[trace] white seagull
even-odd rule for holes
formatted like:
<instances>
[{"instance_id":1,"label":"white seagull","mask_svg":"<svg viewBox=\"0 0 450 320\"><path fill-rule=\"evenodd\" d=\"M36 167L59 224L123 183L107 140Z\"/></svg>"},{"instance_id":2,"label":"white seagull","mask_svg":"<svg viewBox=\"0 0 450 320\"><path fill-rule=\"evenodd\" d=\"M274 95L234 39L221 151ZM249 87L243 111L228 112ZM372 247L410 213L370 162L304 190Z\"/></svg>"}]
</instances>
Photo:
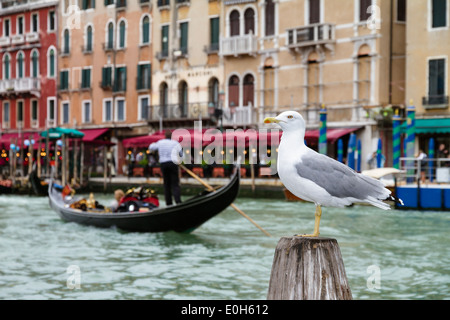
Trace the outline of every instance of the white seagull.
<instances>
[{"instance_id":1,"label":"white seagull","mask_svg":"<svg viewBox=\"0 0 450 320\"><path fill-rule=\"evenodd\" d=\"M297 111L288 111L282 113L275 118L266 118L263 123L277 123L283 131L279 149L277 165L278 174L282 182L288 190L301 199L315 203L316 207L314 233L310 235L302 235L302 237L318 237L322 211L320 206L344 207L357 202L364 202L385 210L389 210L390 206L381 200L393 200L403 204L401 200L391 195L391 191L385 188L380 181L358 173L347 166L325 155L320 154L305 145L304 140L306 127L304 119Z\"/></svg>"}]
</instances>

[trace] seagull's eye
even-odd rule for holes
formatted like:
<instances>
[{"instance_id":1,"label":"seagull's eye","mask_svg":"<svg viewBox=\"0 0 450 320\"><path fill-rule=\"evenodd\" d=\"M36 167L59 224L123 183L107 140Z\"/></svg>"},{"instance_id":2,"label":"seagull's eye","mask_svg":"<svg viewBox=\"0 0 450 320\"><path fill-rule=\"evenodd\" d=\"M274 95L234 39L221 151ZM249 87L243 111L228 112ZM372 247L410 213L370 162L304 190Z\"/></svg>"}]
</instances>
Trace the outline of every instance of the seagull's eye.
<instances>
[{"instance_id":1,"label":"seagull's eye","mask_svg":"<svg viewBox=\"0 0 450 320\"><path fill-rule=\"evenodd\" d=\"M293 115L288 115L287 118L289 119L293 119L294 118Z\"/></svg>"}]
</instances>

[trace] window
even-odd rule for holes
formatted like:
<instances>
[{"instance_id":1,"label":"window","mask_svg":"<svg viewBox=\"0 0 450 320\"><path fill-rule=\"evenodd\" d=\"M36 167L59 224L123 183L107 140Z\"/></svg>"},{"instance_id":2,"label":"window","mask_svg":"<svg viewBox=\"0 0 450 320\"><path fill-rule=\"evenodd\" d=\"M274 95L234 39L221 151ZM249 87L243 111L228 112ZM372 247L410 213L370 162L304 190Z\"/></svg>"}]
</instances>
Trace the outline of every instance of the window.
<instances>
[{"instance_id":1,"label":"window","mask_svg":"<svg viewBox=\"0 0 450 320\"><path fill-rule=\"evenodd\" d=\"M69 54L70 52L70 33L68 29L65 29L63 35L63 54Z\"/></svg>"},{"instance_id":2,"label":"window","mask_svg":"<svg viewBox=\"0 0 450 320\"><path fill-rule=\"evenodd\" d=\"M39 74L39 54L37 50L34 50L31 55L31 75L33 78L37 78Z\"/></svg>"},{"instance_id":3,"label":"window","mask_svg":"<svg viewBox=\"0 0 450 320\"><path fill-rule=\"evenodd\" d=\"M321 12L320 11L321 9L320 4L321 0L309 0L309 24L313 24L320 23L320 16Z\"/></svg>"},{"instance_id":4,"label":"window","mask_svg":"<svg viewBox=\"0 0 450 320\"><path fill-rule=\"evenodd\" d=\"M106 48L109 49L113 49L114 41L114 25L111 21L108 25L107 32L107 43Z\"/></svg>"},{"instance_id":5,"label":"window","mask_svg":"<svg viewBox=\"0 0 450 320\"><path fill-rule=\"evenodd\" d=\"M104 0L104 5L107 6L113 4L114 4L114 0Z\"/></svg>"},{"instance_id":6,"label":"window","mask_svg":"<svg viewBox=\"0 0 450 320\"><path fill-rule=\"evenodd\" d=\"M246 10L244 14L245 24L244 34L255 34L255 14L253 9L250 8Z\"/></svg>"},{"instance_id":7,"label":"window","mask_svg":"<svg viewBox=\"0 0 450 320\"><path fill-rule=\"evenodd\" d=\"M39 32L39 24L38 15L37 13L33 13L31 17L31 32L35 33Z\"/></svg>"},{"instance_id":8,"label":"window","mask_svg":"<svg viewBox=\"0 0 450 320\"><path fill-rule=\"evenodd\" d=\"M240 15L238 11L237 10L233 10L230 14L230 36L239 36L240 34Z\"/></svg>"},{"instance_id":9,"label":"window","mask_svg":"<svg viewBox=\"0 0 450 320\"><path fill-rule=\"evenodd\" d=\"M17 111L16 109L17 117L17 121L18 127L23 127L23 115L24 103L21 99L20 101L17 101Z\"/></svg>"},{"instance_id":10,"label":"window","mask_svg":"<svg viewBox=\"0 0 450 320\"><path fill-rule=\"evenodd\" d=\"M273 0L266 0L265 3L265 35L268 36L274 35L275 31L275 6Z\"/></svg>"},{"instance_id":11,"label":"window","mask_svg":"<svg viewBox=\"0 0 450 320\"><path fill-rule=\"evenodd\" d=\"M85 68L87 69L82 69L81 77L81 88L83 89L87 89L91 88L91 68Z\"/></svg>"},{"instance_id":12,"label":"window","mask_svg":"<svg viewBox=\"0 0 450 320\"><path fill-rule=\"evenodd\" d=\"M406 0L397 0L397 21L400 22L406 22Z\"/></svg>"},{"instance_id":13,"label":"window","mask_svg":"<svg viewBox=\"0 0 450 320\"><path fill-rule=\"evenodd\" d=\"M113 120L112 117L112 100L110 99L106 99L104 100L103 101L103 121L106 122L110 122Z\"/></svg>"},{"instance_id":14,"label":"window","mask_svg":"<svg viewBox=\"0 0 450 320\"><path fill-rule=\"evenodd\" d=\"M115 69L115 82L114 91L119 92L126 91L126 87L127 73L126 67L119 67Z\"/></svg>"},{"instance_id":15,"label":"window","mask_svg":"<svg viewBox=\"0 0 450 320\"><path fill-rule=\"evenodd\" d=\"M24 54L21 52L20 51L17 55L17 62L16 77L19 78L23 78L24 76Z\"/></svg>"},{"instance_id":16,"label":"window","mask_svg":"<svg viewBox=\"0 0 450 320\"><path fill-rule=\"evenodd\" d=\"M152 88L151 87L151 65L149 64L140 64L138 65L137 76L137 90L148 89Z\"/></svg>"},{"instance_id":17,"label":"window","mask_svg":"<svg viewBox=\"0 0 450 320\"><path fill-rule=\"evenodd\" d=\"M126 0L116 0L116 6L117 8L121 8L126 7Z\"/></svg>"},{"instance_id":18,"label":"window","mask_svg":"<svg viewBox=\"0 0 450 320\"><path fill-rule=\"evenodd\" d=\"M56 50L52 48L49 48L48 55L48 76L51 77L55 77L56 63L56 59L55 54Z\"/></svg>"},{"instance_id":19,"label":"window","mask_svg":"<svg viewBox=\"0 0 450 320\"><path fill-rule=\"evenodd\" d=\"M82 9L85 10L95 8L95 0L82 0Z\"/></svg>"},{"instance_id":20,"label":"window","mask_svg":"<svg viewBox=\"0 0 450 320\"><path fill-rule=\"evenodd\" d=\"M65 71L60 71L60 90L68 90L69 86L69 71L67 70L63 70Z\"/></svg>"},{"instance_id":21,"label":"window","mask_svg":"<svg viewBox=\"0 0 450 320\"><path fill-rule=\"evenodd\" d=\"M372 0L359 0L360 8L359 6L360 11L359 14L361 23L363 21L367 21L371 14L369 12L368 14L368 9L372 4Z\"/></svg>"},{"instance_id":22,"label":"window","mask_svg":"<svg viewBox=\"0 0 450 320\"><path fill-rule=\"evenodd\" d=\"M125 121L125 114L126 112L125 107L125 100L123 99L117 99L116 102L116 121Z\"/></svg>"},{"instance_id":23,"label":"window","mask_svg":"<svg viewBox=\"0 0 450 320\"><path fill-rule=\"evenodd\" d=\"M239 105L239 78L235 75L230 78L228 85L228 90L229 100L228 98L229 107L238 107Z\"/></svg>"},{"instance_id":24,"label":"window","mask_svg":"<svg viewBox=\"0 0 450 320\"><path fill-rule=\"evenodd\" d=\"M83 123L90 123L91 121L91 101L83 101L83 105L82 110L83 114L82 115L82 119Z\"/></svg>"},{"instance_id":25,"label":"window","mask_svg":"<svg viewBox=\"0 0 450 320\"><path fill-rule=\"evenodd\" d=\"M432 28L436 28L445 27L447 26L447 0L431 0L432 2Z\"/></svg>"},{"instance_id":26,"label":"window","mask_svg":"<svg viewBox=\"0 0 450 320\"><path fill-rule=\"evenodd\" d=\"M142 20L142 25L141 40L141 44L148 44L150 41L150 19L148 15L146 15Z\"/></svg>"},{"instance_id":27,"label":"window","mask_svg":"<svg viewBox=\"0 0 450 320\"><path fill-rule=\"evenodd\" d=\"M61 120L62 124L69 124L69 119L70 115L69 114L70 110L70 106L69 102L62 102L62 118Z\"/></svg>"},{"instance_id":28,"label":"window","mask_svg":"<svg viewBox=\"0 0 450 320\"><path fill-rule=\"evenodd\" d=\"M48 21L48 30L51 31L55 31L56 29L56 20L55 11L51 11L49 12Z\"/></svg>"},{"instance_id":29,"label":"window","mask_svg":"<svg viewBox=\"0 0 450 320\"><path fill-rule=\"evenodd\" d=\"M4 19L3 32L3 36L8 37L9 37L11 32L10 27L10 19Z\"/></svg>"},{"instance_id":30,"label":"window","mask_svg":"<svg viewBox=\"0 0 450 320\"><path fill-rule=\"evenodd\" d=\"M170 0L158 0L157 3L158 7L165 6L169 6L170 4Z\"/></svg>"},{"instance_id":31,"label":"window","mask_svg":"<svg viewBox=\"0 0 450 320\"><path fill-rule=\"evenodd\" d=\"M444 97L446 93L446 82L445 78L446 68L446 59L433 59L429 60L428 73L428 104L432 105L444 103Z\"/></svg>"},{"instance_id":32,"label":"window","mask_svg":"<svg viewBox=\"0 0 450 320\"><path fill-rule=\"evenodd\" d=\"M186 82L185 81L181 81L178 86L178 92L179 98L178 96L179 104L179 110L181 114L179 114L183 117L186 117L188 113L188 86Z\"/></svg>"},{"instance_id":33,"label":"window","mask_svg":"<svg viewBox=\"0 0 450 320\"><path fill-rule=\"evenodd\" d=\"M180 23L180 44L179 42L181 52L184 54L187 54L188 50L188 22L182 22L184 23Z\"/></svg>"},{"instance_id":34,"label":"window","mask_svg":"<svg viewBox=\"0 0 450 320\"><path fill-rule=\"evenodd\" d=\"M10 64L10 55L8 54L4 54L3 59L3 79L7 80L10 79L11 75Z\"/></svg>"},{"instance_id":35,"label":"window","mask_svg":"<svg viewBox=\"0 0 450 320\"><path fill-rule=\"evenodd\" d=\"M220 33L219 24L219 18L211 18L210 21L210 50L213 51L218 51L219 49L219 31Z\"/></svg>"},{"instance_id":36,"label":"window","mask_svg":"<svg viewBox=\"0 0 450 320\"><path fill-rule=\"evenodd\" d=\"M8 101L4 101L3 104L3 126L7 128L9 128L10 118L10 104Z\"/></svg>"},{"instance_id":37,"label":"window","mask_svg":"<svg viewBox=\"0 0 450 320\"><path fill-rule=\"evenodd\" d=\"M86 29L86 42L85 51L88 52L92 52L93 44L92 46L93 38L93 29L91 25L89 25Z\"/></svg>"},{"instance_id":38,"label":"window","mask_svg":"<svg viewBox=\"0 0 450 320\"><path fill-rule=\"evenodd\" d=\"M108 66L102 68L102 88L111 88L112 86L112 67Z\"/></svg>"},{"instance_id":39,"label":"window","mask_svg":"<svg viewBox=\"0 0 450 320\"><path fill-rule=\"evenodd\" d=\"M219 82L217 78L212 78L209 82L208 89L209 93L208 94L208 102L213 104L215 108L218 108L219 98Z\"/></svg>"},{"instance_id":40,"label":"window","mask_svg":"<svg viewBox=\"0 0 450 320\"><path fill-rule=\"evenodd\" d=\"M55 108L55 104L56 98L48 98L47 103L47 117L49 124L49 126L56 126L55 119L56 112Z\"/></svg>"},{"instance_id":41,"label":"window","mask_svg":"<svg viewBox=\"0 0 450 320\"><path fill-rule=\"evenodd\" d=\"M161 113L163 117L167 117L168 113L168 86L166 82L162 82L164 83L161 83L159 92L160 106L161 110L162 108L162 113L160 110L160 115Z\"/></svg>"},{"instance_id":42,"label":"window","mask_svg":"<svg viewBox=\"0 0 450 320\"><path fill-rule=\"evenodd\" d=\"M162 52L161 52L163 57L168 57L169 45L169 27L168 25L164 25L161 29L161 48Z\"/></svg>"},{"instance_id":43,"label":"window","mask_svg":"<svg viewBox=\"0 0 450 320\"><path fill-rule=\"evenodd\" d=\"M38 127L38 100L32 100L31 103L31 118L32 126Z\"/></svg>"},{"instance_id":44,"label":"window","mask_svg":"<svg viewBox=\"0 0 450 320\"><path fill-rule=\"evenodd\" d=\"M243 105L246 106L254 106L254 77L249 74L244 77L244 81L243 86L244 84L243 93Z\"/></svg>"},{"instance_id":45,"label":"window","mask_svg":"<svg viewBox=\"0 0 450 320\"><path fill-rule=\"evenodd\" d=\"M146 120L148 119L149 111L149 96L143 96L139 98L140 111L140 115L139 119L142 120Z\"/></svg>"},{"instance_id":46,"label":"window","mask_svg":"<svg viewBox=\"0 0 450 320\"><path fill-rule=\"evenodd\" d=\"M125 48L126 44L126 25L125 21L122 20L119 24L119 48Z\"/></svg>"},{"instance_id":47,"label":"window","mask_svg":"<svg viewBox=\"0 0 450 320\"><path fill-rule=\"evenodd\" d=\"M24 33L25 28L24 23L24 18L23 16L19 16L17 19L17 27L16 34L23 35Z\"/></svg>"}]
</instances>

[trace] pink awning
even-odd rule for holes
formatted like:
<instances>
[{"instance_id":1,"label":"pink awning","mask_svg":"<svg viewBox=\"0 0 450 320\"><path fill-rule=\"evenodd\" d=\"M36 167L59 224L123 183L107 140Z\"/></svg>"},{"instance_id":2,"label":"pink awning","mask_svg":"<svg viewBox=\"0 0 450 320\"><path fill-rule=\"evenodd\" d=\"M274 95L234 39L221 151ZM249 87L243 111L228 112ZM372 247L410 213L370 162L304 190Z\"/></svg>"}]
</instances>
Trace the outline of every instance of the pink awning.
<instances>
[{"instance_id":1,"label":"pink awning","mask_svg":"<svg viewBox=\"0 0 450 320\"><path fill-rule=\"evenodd\" d=\"M96 129L86 129L78 130L85 134L83 138L82 139L83 142L92 142L99 139L101 136L110 130L109 128L100 128Z\"/></svg>"},{"instance_id":2,"label":"pink awning","mask_svg":"<svg viewBox=\"0 0 450 320\"><path fill-rule=\"evenodd\" d=\"M22 145L22 138L24 143L22 147L23 148L28 148L27 143L30 139L35 141L34 142L33 149L37 149L38 148L38 144L40 137L38 132L34 132L30 133L29 132L25 132L20 135L19 137L19 133L4 133L0 138L0 147L6 149L4 150L9 150L10 148L11 143L16 144L20 146Z\"/></svg>"},{"instance_id":3,"label":"pink awning","mask_svg":"<svg viewBox=\"0 0 450 320\"><path fill-rule=\"evenodd\" d=\"M360 127L356 127L352 128L345 128L327 129L327 139L328 143L334 143L340 138L344 136L360 129ZM318 143L319 135L320 135L319 130L308 130L305 135L305 140L310 144L316 144Z\"/></svg>"}]
</instances>

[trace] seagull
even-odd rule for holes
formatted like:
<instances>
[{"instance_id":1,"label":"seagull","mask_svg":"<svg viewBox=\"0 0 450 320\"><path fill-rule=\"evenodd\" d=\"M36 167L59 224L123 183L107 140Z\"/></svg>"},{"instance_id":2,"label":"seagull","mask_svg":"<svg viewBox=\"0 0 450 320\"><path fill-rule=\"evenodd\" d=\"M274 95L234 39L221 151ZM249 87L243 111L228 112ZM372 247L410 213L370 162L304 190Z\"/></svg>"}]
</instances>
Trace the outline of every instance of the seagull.
<instances>
[{"instance_id":1,"label":"seagull","mask_svg":"<svg viewBox=\"0 0 450 320\"><path fill-rule=\"evenodd\" d=\"M391 195L391 191L385 188L379 180L357 173L349 167L327 156L314 151L305 145L304 140L306 127L304 119L297 111L286 111L274 118L266 118L263 123L274 123L280 126L283 132L279 148L277 166L278 174L281 181L290 192L303 200L315 203L316 207L315 216L315 225L313 234L307 235L301 237L319 237L319 228L322 211L321 206L342 207L348 206L356 202L361 203L366 203L385 210L389 210L390 206L382 200L393 200L402 204L401 200Z\"/></svg>"}]
</instances>

